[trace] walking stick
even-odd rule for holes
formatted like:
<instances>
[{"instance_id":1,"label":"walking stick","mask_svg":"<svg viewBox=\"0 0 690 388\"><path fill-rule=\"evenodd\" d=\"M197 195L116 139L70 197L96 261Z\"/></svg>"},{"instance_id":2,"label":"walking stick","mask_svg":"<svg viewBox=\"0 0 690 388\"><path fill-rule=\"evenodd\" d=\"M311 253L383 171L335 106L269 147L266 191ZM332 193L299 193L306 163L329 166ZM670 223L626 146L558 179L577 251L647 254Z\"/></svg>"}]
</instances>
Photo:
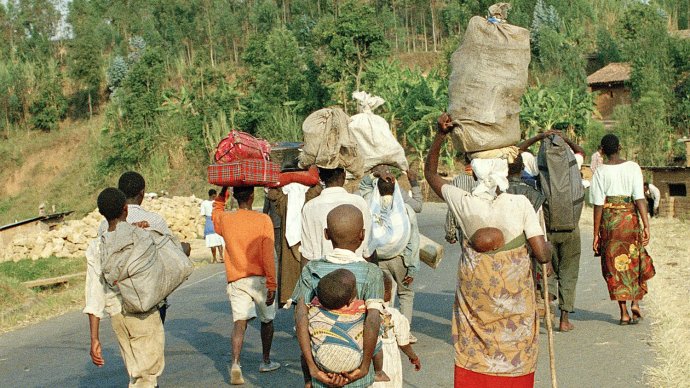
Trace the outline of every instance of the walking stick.
<instances>
[{"instance_id":1,"label":"walking stick","mask_svg":"<svg viewBox=\"0 0 690 388\"><path fill-rule=\"evenodd\" d=\"M558 388L556 373L555 358L555 353L553 337L553 331L550 310L550 297L548 292L547 269L546 263L542 267L544 291L545 314L545 318L547 333L549 353L550 368L551 376L552 388Z\"/></svg>"}]
</instances>

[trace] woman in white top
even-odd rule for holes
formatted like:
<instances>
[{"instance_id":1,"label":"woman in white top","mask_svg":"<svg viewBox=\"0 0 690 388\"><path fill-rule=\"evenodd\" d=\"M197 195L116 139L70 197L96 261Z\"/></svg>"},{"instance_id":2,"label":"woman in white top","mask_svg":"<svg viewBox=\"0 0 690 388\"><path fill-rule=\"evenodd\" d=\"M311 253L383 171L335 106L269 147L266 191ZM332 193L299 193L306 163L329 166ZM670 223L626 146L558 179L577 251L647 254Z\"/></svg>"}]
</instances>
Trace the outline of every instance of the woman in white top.
<instances>
[{"instance_id":1,"label":"woman in white top","mask_svg":"<svg viewBox=\"0 0 690 388\"><path fill-rule=\"evenodd\" d=\"M212 263L218 262L222 263L224 261L222 257L222 248L224 241L220 235L216 234L214 228L211 216L212 212L213 203L217 196L217 191L214 189L210 189L208 193L210 199L202 201L200 208L200 215L205 217L204 235L206 246L211 249L212 255ZM220 260L217 260L217 251L220 251L221 256Z\"/></svg>"},{"instance_id":2,"label":"woman in white top","mask_svg":"<svg viewBox=\"0 0 690 388\"><path fill-rule=\"evenodd\" d=\"M620 306L620 325L634 324L642 317L638 301L647 293L646 281L653 277L655 272L652 260L645 250L650 238L650 233L646 201L643 188L643 176L638 163L622 159L619 154L621 148L618 138L612 134L606 134L600 142L607 160L596 170L590 191L591 201L594 206L594 232L593 249L596 255L601 255L602 271L607 284L611 300L616 300ZM627 310L627 301L631 301L632 318ZM640 219L643 225L640 229Z\"/></svg>"}]
</instances>

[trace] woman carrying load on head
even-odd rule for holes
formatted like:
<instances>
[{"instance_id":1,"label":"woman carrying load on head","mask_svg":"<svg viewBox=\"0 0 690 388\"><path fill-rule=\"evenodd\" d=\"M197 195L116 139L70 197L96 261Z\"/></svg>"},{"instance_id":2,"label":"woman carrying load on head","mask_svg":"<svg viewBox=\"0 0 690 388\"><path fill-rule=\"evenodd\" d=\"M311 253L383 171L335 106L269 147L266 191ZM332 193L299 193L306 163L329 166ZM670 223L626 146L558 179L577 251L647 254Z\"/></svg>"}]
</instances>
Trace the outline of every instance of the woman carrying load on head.
<instances>
[{"instance_id":1,"label":"woman carrying load on head","mask_svg":"<svg viewBox=\"0 0 690 388\"><path fill-rule=\"evenodd\" d=\"M479 184L470 193L452 185L437 173L439 154L443 141L453 125L450 117L445 113L439 118L438 129L427 158L425 169L426 179L433 190L446 201L463 231L463 253L459 262L456 294L453 311L452 334L455 351L455 387L533 387L538 350L537 340L539 323L536 311L534 284L531 273L531 260L528 250L528 245L539 262L546 263L551 259L551 247L546 241L534 208L525 196L504 193L508 186L508 165L505 159L473 159L471 168Z\"/></svg>"},{"instance_id":2,"label":"woman carrying load on head","mask_svg":"<svg viewBox=\"0 0 690 388\"><path fill-rule=\"evenodd\" d=\"M621 159L619 152L621 148L619 140L614 134L606 134L601 141L602 151L606 157L605 162L595 171L590 192L591 202L594 206L594 232L593 249L596 255L601 255L602 272L607 284L611 300L618 301L620 312L620 325L636 324L642 317L639 302L647 292L646 282L656 274L653 263L645 248L650 238L650 232L646 200L644 194L642 173L638 163ZM627 309L627 301L631 301L631 316Z\"/></svg>"}]
</instances>

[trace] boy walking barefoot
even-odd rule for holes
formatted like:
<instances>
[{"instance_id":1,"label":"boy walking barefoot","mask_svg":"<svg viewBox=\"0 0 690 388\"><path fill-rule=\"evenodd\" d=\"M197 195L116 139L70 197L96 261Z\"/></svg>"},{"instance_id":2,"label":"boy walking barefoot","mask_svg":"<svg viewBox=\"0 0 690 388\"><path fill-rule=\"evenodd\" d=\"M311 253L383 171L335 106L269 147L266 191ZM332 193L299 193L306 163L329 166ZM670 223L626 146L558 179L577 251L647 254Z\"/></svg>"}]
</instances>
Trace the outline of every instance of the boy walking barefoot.
<instances>
[{"instance_id":1,"label":"boy walking barefoot","mask_svg":"<svg viewBox=\"0 0 690 388\"><path fill-rule=\"evenodd\" d=\"M118 290L110 287L105 283L101 264L101 251L103 245L98 239L92 241L87 250L87 270L85 290L86 304L83 313L88 313L91 339L90 355L93 363L100 368L105 363L99 338L99 329L100 321L106 311L109 315L129 377L129 387L157 387L157 379L162 373L164 366L164 330L158 309L154 308L150 311L143 313L124 313L122 306L122 299ZM106 244L119 223L127 222L128 210L125 194L115 188L107 188L100 193L97 200L99 212L107 219L107 228L103 233Z\"/></svg>"},{"instance_id":2,"label":"boy walking barefoot","mask_svg":"<svg viewBox=\"0 0 690 388\"><path fill-rule=\"evenodd\" d=\"M234 325L232 332L232 363L230 371L231 385L245 384L239 360L248 321L258 317L261 323L261 337L263 353L263 361L260 365L259 372L268 372L280 368L280 363L270 361L270 351L274 332L273 321L276 313L274 304L276 285L274 255L274 239L272 222L267 215L251 210L254 199L254 187L236 187L233 191L234 198L238 201L239 207L237 211L224 212L227 193L227 187L223 187L213 204L212 217L215 231L225 240L225 250L224 254L227 280L227 291L230 301Z\"/></svg>"}]
</instances>

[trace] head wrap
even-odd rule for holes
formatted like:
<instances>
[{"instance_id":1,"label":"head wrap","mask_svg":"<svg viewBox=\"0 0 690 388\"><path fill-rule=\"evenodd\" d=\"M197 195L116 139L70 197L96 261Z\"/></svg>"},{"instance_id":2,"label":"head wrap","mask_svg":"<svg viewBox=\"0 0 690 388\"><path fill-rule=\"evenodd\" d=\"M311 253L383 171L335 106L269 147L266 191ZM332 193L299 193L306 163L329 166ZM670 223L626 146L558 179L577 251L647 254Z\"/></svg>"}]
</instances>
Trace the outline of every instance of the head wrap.
<instances>
[{"instance_id":1,"label":"head wrap","mask_svg":"<svg viewBox=\"0 0 690 388\"><path fill-rule=\"evenodd\" d=\"M528 152L522 152L521 154L524 166L524 171L534 177L539 175L539 171L536 159L532 153Z\"/></svg>"},{"instance_id":2,"label":"head wrap","mask_svg":"<svg viewBox=\"0 0 690 388\"><path fill-rule=\"evenodd\" d=\"M507 178L508 172L508 162L504 159L473 159L471 163L473 171L478 180L478 184L472 192L475 195L487 194L492 197L496 197L496 188L498 187L501 191L505 191L508 187L509 183Z\"/></svg>"}]
</instances>

